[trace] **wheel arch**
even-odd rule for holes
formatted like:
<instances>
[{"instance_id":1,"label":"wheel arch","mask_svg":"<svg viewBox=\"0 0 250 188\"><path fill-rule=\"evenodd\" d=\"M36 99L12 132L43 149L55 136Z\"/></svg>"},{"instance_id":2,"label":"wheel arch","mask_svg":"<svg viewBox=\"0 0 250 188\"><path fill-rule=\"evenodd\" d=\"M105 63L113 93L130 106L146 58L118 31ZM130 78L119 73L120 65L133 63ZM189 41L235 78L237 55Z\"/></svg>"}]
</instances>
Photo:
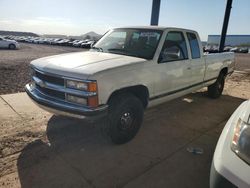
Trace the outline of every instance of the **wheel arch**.
<instances>
[{"instance_id":1,"label":"wheel arch","mask_svg":"<svg viewBox=\"0 0 250 188\"><path fill-rule=\"evenodd\" d=\"M222 74L226 75L228 74L228 67L223 67L220 72L220 74L224 73Z\"/></svg>"},{"instance_id":2,"label":"wheel arch","mask_svg":"<svg viewBox=\"0 0 250 188\"><path fill-rule=\"evenodd\" d=\"M8 45L9 49L12 44L15 48L17 46L13 43L9 43Z\"/></svg>"},{"instance_id":3,"label":"wheel arch","mask_svg":"<svg viewBox=\"0 0 250 188\"><path fill-rule=\"evenodd\" d=\"M112 98L120 94L129 93L133 94L136 97L141 101L145 109L147 107L148 103L149 95L149 91L147 87L143 85L134 85L136 86L131 86L118 89L113 92L112 93L108 98L108 104L109 104Z\"/></svg>"}]
</instances>

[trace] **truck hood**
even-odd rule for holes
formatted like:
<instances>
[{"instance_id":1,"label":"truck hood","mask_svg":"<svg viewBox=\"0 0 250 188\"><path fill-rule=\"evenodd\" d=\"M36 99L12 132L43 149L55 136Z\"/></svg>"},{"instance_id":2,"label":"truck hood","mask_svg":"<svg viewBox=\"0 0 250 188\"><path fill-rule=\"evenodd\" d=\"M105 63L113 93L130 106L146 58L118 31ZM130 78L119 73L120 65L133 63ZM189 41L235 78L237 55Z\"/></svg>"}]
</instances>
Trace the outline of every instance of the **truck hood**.
<instances>
[{"instance_id":1,"label":"truck hood","mask_svg":"<svg viewBox=\"0 0 250 188\"><path fill-rule=\"evenodd\" d=\"M70 77L84 79L88 78L89 76L102 71L128 65L146 61L146 59L128 56L108 53L98 52L93 52L89 51L87 52L82 52L70 53L52 56L42 58L35 60L31 62L31 66L41 71Z\"/></svg>"}]
</instances>

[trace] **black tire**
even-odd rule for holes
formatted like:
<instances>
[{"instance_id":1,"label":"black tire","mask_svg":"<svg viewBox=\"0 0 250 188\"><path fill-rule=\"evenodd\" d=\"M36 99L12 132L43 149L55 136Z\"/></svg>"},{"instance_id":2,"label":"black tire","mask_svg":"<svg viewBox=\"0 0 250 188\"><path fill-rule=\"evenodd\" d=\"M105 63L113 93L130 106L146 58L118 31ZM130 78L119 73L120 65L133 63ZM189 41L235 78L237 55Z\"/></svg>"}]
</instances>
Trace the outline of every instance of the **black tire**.
<instances>
[{"instance_id":1,"label":"black tire","mask_svg":"<svg viewBox=\"0 0 250 188\"><path fill-rule=\"evenodd\" d=\"M215 83L209 86L208 87L208 96L211 98L215 99L220 97L222 93L224 88L225 80L226 75L224 73L220 73L220 74L217 79Z\"/></svg>"},{"instance_id":2,"label":"black tire","mask_svg":"<svg viewBox=\"0 0 250 188\"><path fill-rule=\"evenodd\" d=\"M142 103L138 98L131 94L119 94L121 95L114 96L111 100L109 104L108 125L107 129L108 128L107 132L113 143L118 144L123 144L128 142L135 137L135 136L139 130L143 120L144 109Z\"/></svg>"},{"instance_id":3,"label":"black tire","mask_svg":"<svg viewBox=\"0 0 250 188\"><path fill-rule=\"evenodd\" d=\"M9 47L9 49L13 49L12 50L16 49L16 46L14 44L10 44Z\"/></svg>"}]
</instances>

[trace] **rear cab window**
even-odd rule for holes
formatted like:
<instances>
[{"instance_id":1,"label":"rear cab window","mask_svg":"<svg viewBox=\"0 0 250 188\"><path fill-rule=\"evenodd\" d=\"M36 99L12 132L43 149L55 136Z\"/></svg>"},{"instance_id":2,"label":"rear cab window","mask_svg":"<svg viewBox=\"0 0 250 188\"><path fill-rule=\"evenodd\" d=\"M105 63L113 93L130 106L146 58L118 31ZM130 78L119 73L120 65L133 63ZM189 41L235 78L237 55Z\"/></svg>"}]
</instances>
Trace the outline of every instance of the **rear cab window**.
<instances>
[{"instance_id":1,"label":"rear cab window","mask_svg":"<svg viewBox=\"0 0 250 188\"><path fill-rule=\"evenodd\" d=\"M189 42L191 53L192 59L196 59L201 57L200 53L200 49L199 44L197 37L195 33L187 32L187 37Z\"/></svg>"},{"instance_id":2,"label":"rear cab window","mask_svg":"<svg viewBox=\"0 0 250 188\"><path fill-rule=\"evenodd\" d=\"M175 61L183 60L188 59L188 55L186 42L184 36L184 34L180 31L172 31L168 32L164 43L159 57L158 62L161 63Z\"/></svg>"}]
</instances>

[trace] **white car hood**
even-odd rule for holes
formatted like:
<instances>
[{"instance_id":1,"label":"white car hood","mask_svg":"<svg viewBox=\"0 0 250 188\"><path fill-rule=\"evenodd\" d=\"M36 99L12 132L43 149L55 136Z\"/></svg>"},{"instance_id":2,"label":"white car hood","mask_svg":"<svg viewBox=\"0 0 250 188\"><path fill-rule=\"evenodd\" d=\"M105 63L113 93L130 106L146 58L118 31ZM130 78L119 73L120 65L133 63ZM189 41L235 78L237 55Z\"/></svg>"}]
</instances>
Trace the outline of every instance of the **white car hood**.
<instances>
[{"instance_id":1,"label":"white car hood","mask_svg":"<svg viewBox=\"0 0 250 188\"><path fill-rule=\"evenodd\" d=\"M15 40L4 39L5 41L10 42L17 43Z\"/></svg>"},{"instance_id":2,"label":"white car hood","mask_svg":"<svg viewBox=\"0 0 250 188\"><path fill-rule=\"evenodd\" d=\"M94 52L88 51L89 52L84 52L70 53L52 56L47 57L38 59L31 62L31 66L41 71L56 74L75 78L84 79L88 78L89 76L102 71L132 64L146 61L145 59L134 57L115 54L98 52Z\"/></svg>"}]
</instances>

